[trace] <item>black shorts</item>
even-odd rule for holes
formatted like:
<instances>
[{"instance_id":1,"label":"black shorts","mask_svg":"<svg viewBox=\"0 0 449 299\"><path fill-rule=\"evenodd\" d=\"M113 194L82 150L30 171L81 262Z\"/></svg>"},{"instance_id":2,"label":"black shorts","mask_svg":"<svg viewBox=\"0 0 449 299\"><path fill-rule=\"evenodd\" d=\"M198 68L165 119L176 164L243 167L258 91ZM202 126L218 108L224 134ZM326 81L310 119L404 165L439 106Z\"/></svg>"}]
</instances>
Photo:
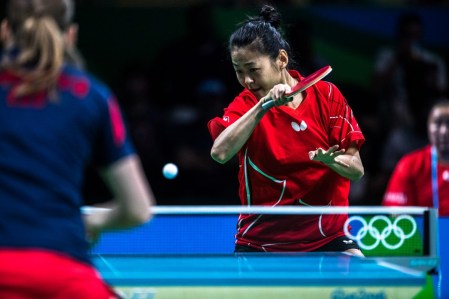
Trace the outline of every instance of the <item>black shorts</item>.
<instances>
[{"instance_id":1,"label":"black shorts","mask_svg":"<svg viewBox=\"0 0 449 299\"><path fill-rule=\"evenodd\" d=\"M317 249L313 250L313 252L343 252L350 249L356 249L360 250L359 246L358 246L357 242L356 242L345 236L342 236L335 239L321 247Z\"/></svg>"},{"instance_id":2,"label":"black shorts","mask_svg":"<svg viewBox=\"0 0 449 299\"><path fill-rule=\"evenodd\" d=\"M313 252L343 252L350 249L356 249L360 250L358 244L354 241L345 236L342 236L335 239L321 247L317 249L313 250ZM234 252L264 252L263 250L255 248L239 245L238 246L236 243Z\"/></svg>"}]
</instances>

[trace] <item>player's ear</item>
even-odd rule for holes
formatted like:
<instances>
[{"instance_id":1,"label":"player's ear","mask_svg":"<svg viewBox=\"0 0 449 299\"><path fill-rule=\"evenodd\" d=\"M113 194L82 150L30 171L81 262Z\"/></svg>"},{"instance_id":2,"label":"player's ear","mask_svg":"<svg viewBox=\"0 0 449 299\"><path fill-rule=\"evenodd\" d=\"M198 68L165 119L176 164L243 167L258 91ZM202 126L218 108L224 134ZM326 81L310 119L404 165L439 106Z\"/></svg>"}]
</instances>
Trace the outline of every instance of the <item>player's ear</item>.
<instances>
[{"instance_id":1,"label":"player's ear","mask_svg":"<svg viewBox=\"0 0 449 299\"><path fill-rule=\"evenodd\" d=\"M6 19L4 19L1 21L0 30L0 42L6 45L7 41L9 40L10 34L10 30L8 22Z\"/></svg>"},{"instance_id":2,"label":"player's ear","mask_svg":"<svg viewBox=\"0 0 449 299\"><path fill-rule=\"evenodd\" d=\"M277 62L279 67L281 70L286 68L288 64L288 56L287 52L283 49L281 49L277 58Z\"/></svg>"},{"instance_id":3,"label":"player's ear","mask_svg":"<svg viewBox=\"0 0 449 299\"><path fill-rule=\"evenodd\" d=\"M73 48L76 47L78 34L78 25L76 24L71 24L68 28L65 34L66 44L69 48Z\"/></svg>"}]
</instances>

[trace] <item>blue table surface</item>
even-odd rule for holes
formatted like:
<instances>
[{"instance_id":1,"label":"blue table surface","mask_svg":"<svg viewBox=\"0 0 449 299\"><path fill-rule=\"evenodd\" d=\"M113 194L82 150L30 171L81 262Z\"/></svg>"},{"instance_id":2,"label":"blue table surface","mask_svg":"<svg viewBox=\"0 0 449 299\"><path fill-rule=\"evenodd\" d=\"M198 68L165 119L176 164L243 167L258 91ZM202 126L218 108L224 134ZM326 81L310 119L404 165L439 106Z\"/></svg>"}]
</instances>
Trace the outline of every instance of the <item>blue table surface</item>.
<instances>
[{"instance_id":1,"label":"blue table surface","mask_svg":"<svg viewBox=\"0 0 449 299\"><path fill-rule=\"evenodd\" d=\"M306 286L335 285L352 286L356 285L373 286L399 286L424 285L426 277L425 273L411 269L388 264L375 259L350 256L336 253L317 254L307 253L284 254L276 253L247 253L235 254L143 255L128 255L94 254L92 258L95 265L105 280L114 285L190 285L275 285Z\"/></svg>"},{"instance_id":2,"label":"blue table surface","mask_svg":"<svg viewBox=\"0 0 449 299\"><path fill-rule=\"evenodd\" d=\"M167 275L169 279L162 278L158 280L156 269L162 265L168 269L179 264L184 264L189 260L193 265L205 263L210 267L201 274L190 279L190 284L200 285L199 280L203 280L211 285L220 285L219 278L210 278L215 272L211 254L216 257L232 255L234 248L234 242L236 215L201 215L201 217L191 217L191 215L156 215L154 219L141 227L121 232L107 233L103 235L100 241L91 251L93 259L101 273L111 284L134 285L149 284L150 278L154 277L152 285L174 285L183 283L188 284L188 278L176 279L183 270L172 271L176 276ZM356 261L352 261L349 275L344 267L332 272L328 270L332 262L328 262L329 257L325 257L321 266L325 273L316 271L318 263L315 256L315 262L305 263L308 259L296 262L292 261L286 262L287 266L279 265L280 270L289 269L290 263L299 269L295 272L290 274L302 279L293 278L290 282L285 283L297 284L303 282L318 285L315 275L328 277L325 281L334 283L347 284L340 276L344 277L348 281L352 281L356 275L369 283L369 278L374 281L386 284L391 283L422 280L421 277L399 274L395 271L390 269L383 269L377 262L376 271L370 275L366 273L362 274ZM440 275L437 279L441 294L441 298L449 298L449 238L445 237L449 234L449 217L439 217L439 241ZM242 280L235 277L250 276L229 269L228 274L233 276L235 286L238 282L250 284L250 279ZM236 261L230 258L224 263L235 266ZM333 273L340 275L332 281L329 277ZM389 275L397 275L404 277L392 280ZM282 277L266 271L267 276ZM184 275L189 276L188 269L184 269ZM191 256L180 262L186 254ZM376 263L372 261L364 261L369 264ZM418 259L417 263L426 262Z\"/></svg>"}]
</instances>

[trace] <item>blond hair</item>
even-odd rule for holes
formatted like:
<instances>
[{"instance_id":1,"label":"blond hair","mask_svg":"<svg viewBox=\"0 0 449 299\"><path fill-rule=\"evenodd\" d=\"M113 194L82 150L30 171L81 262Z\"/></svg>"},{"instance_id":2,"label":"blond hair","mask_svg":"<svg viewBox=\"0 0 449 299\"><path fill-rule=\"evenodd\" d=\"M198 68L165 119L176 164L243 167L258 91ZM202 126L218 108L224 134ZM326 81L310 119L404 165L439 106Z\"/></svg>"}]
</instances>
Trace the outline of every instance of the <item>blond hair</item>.
<instances>
[{"instance_id":1,"label":"blond hair","mask_svg":"<svg viewBox=\"0 0 449 299\"><path fill-rule=\"evenodd\" d=\"M9 55L8 58L3 60L1 66L12 71L21 77L23 81L15 91L15 96L22 96L45 90L52 91L56 86L60 70L64 62L64 58L67 51L63 34L70 25L73 16L74 6L72 0L10 0L7 7L7 18L12 34L12 44L8 46L19 51L17 56Z\"/></svg>"}]
</instances>

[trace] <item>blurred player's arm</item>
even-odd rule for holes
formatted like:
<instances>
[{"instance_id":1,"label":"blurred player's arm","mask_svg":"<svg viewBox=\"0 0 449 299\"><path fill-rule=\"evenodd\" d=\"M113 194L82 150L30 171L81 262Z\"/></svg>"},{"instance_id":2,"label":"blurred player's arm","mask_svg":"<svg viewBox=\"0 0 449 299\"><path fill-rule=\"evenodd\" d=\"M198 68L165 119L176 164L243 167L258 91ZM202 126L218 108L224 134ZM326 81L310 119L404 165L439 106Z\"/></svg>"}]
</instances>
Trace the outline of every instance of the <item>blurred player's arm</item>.
<instances>
[{"instance_id":1,"label":"blurred player's arm","mask_svg":"<svg viewBox=\"0 0 449 299\"><path fill-rule=\"evenodd\" d=\"M102 231L130 228L147 222L152 217L151 206L155 204L154 196L150 187L145 177L139 158L135 155L131 155L117 161L103 171L102 174L106 183L110 189L114 197L113 201L104 205L105 209L99 209L85 215L84 218L88 237L95 240Z\"/></svg>"}]
</instances>

